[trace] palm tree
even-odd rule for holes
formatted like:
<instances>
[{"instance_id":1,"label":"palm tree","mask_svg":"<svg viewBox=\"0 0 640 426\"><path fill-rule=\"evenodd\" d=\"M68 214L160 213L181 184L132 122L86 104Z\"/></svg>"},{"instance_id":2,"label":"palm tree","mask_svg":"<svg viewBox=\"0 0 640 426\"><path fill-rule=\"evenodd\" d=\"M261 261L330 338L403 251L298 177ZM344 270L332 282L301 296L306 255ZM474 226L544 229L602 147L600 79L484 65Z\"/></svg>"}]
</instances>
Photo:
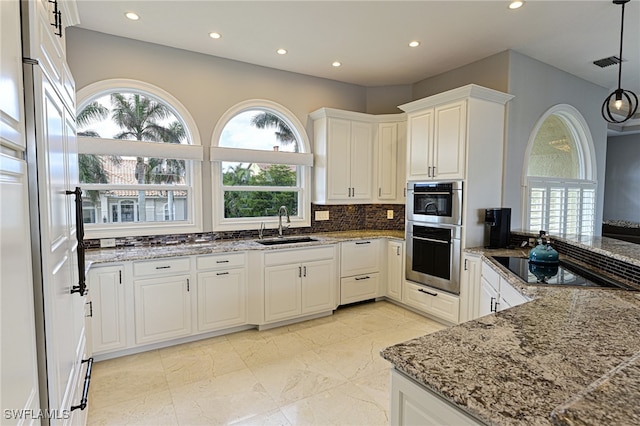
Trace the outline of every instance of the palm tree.
<instances>
[{"instance_id":1,"label":"palm tree","mask_svg":"<svg viewBox=\"0 0 640 426\"><path fill-rule=\"evenodd\" d=\"M252 125L260 129L272 127L276 128L275 134L277 139L281 142L283 146L294 145L295 152L299 152L299 148L297 143L297 139L291 129L278 115L264 111L252 117L251 122Z\"/></svg>"},{"instance_id":2,"label":"palm tree","mask_svg":"<svg viewBox=\"0 0 640 426\"><path fill-rule=\"evenodd\" d=\"M112 111L112 119L123 131L114 136L115 139L133 139L141 141L154 141L179 140L170 128L163 126L159 121L172 117L170 110L163 104L138 94L128 95L111 93ZM145 157L137 157L135 176L139 184L144 184L149 166ZM139 208L138 221L146 221L146 199L144 190L139 190L138 195L138 202Z\"/></svg>"},{"instance_id":3,"label":"palm tree","mask_svg":"<svg viewBox=\"0 0 640 426\"><path fill-rule=\"evenodd\" d=\"M101 158L94 154L80 154L78 158L79 174L80 182L89 183L108 183L108 176L106 172ZM105 119L108 115L109 109L95 101L90 103L77 115L76 120L78 126L80 127L88 125L93 122ZM78 136L97 137L101 136L96 131L90 130L86 130L77 133ZM94 190L86 192L94 206L98 200L99 192Z\"/></svg>"}]
</instances>

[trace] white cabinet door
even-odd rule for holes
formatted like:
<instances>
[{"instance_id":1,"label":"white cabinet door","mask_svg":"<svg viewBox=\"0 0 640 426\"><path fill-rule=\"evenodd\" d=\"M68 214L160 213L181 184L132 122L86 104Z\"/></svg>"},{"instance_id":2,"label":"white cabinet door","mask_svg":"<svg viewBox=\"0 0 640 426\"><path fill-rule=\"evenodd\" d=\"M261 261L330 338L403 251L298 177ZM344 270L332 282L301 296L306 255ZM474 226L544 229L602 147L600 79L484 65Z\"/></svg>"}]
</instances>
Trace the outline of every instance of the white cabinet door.
<instances>
[{"instance_id":1,"label":"white cabinet door","mask_svg":"<svg viewBox=\"0 0 640 426\"><path fill-rule=\"evenodd\" d=\"M124 290L122 275L123 271L122 266L111 266L91 269L88 279L88 286L92 301L92 315L91 319L92 341L92 348L94 353L99 353L121 349L126 347L126 330Z\"/></svg>"},{"instance_id":2,"label":"white cabinet door","mask_svg":"<svg viewBox=\"0 0 640 426\"><path fill-rule=\"evenodd\" d=\"M328 154L326 159L327 163L327 197L331 199L340 200L345 200L350 198L351 194L351 157L352 153L351 146L351 123L347 120L332 118L328 118L328 139L326 142Z\"/></svg>"},{"instance_id":3,"label":"white cabinet door","mask_svg":"<svg viewBox=\"0 0 640 426\"><path fill-rule=\"evenodd\" d=\"M499 290L500 302L498 306L498 310L502 310L525 303L529 300L515 289L515 288L504 279L500 277L500 288Z\"/></svg>"},{"instance_id":4,"label":"white cabinet door","mask_svg":"<svg viewBox=\"0 0 640 426\"><path fill-rule=\"evenodd\" d=\"M191 331L191 284L189 275L180 275L134 281L134 299L135 313L136 343L141 344L156 342L189 335Z\"/></svg>"},{"instance_id":5,"label":"white cabinet door","mask_svg":"<svg viewBox=\"0 0 640 426\"><path fill-rule=\"evenodd\" d=\"M373 147L372 128L370 123L360 122L355 121L351 123L351 138L350 173L351 199L358 200L372 200L373 162Z\"/></svg>"},{"instance_id":6,"label":"white cabinet door","mask_svg":"<svg viewBox=\"0 0 640 426\"><path fill-rule=\"evenodd\" d=\"M391 400L390 425L409 426L419 425L426 426L454 425L461 426L477 426L483 424L472 418L451 403L393 369L391 369Z\"/></svg>"},{"instance_id":7,"label":"white cabinet door","mask_svg":"<svg viewBox=\"0 0 640 426\"><path fill-rule=\"evenodd\" d=\"M377 137L378 145L377 199L391 202L396 201L398 194L398 178L397 171L399 158L404 162L404 157L399 157L398 128L398 123L380 123L378 126L378 133Z\"/></svg>"},{"instance_id":8,"label":"white cabinet door","mask_svg":"<svg viewBox=\"0 0 640 426\"><path fill-rule=\"evenodd\" d=\"M431 179L431 166L432 150L434 130L434 110L431 108L419 113L413 114L408 117L407 165L407 180L427 180Z\"/></svg>"},{"instance_id":9,"label":"white cabinet door","mask_svg":"<svg viewBox=\"0 0 640 426\"><path fill-rule=\"evenodd\" d=\"M479 303L480 291L481 263L480 257L466 252L463 256L460 283L460 322L463 322L474 319L479 316L477 312Z\"/></svg>"},{"instance_id":10,"label":"white cabinet door","mask_svg":"<svg viewBox=\"0 0 640 426\"><path fill-rule=\"evenodd\" d=\"M333 282L335 275L335 263L332 259L323 261L309 262L302 265L301 310L303 314L318 312L331 311L334 307L334 287Z\"/></svg>"},{"instance_id":11,"label":"white cabinet door","mask_svg":"<svg viewBox=\"0 0 640 426\"><path fill-rule=\"evenodd\" d=\"M270 322L291 318L301 314L301 284L302 268L301 264L291 264L287 265L270 266L265 268L265 321Z\"/></svg>"},{"instance_id":12,"label":"white cabinet door","mask_svg":"<svg viewBox=\"0 0 640 426\"><path fill-rule=\"evenodd\" d=\"M466 119L466 100L436 107L435 110L435 130L432 165L432 177L436 179L463 179L465 175Z\"/></svg>"},{"instance_id":13,"label":"white cabinet door","mask_svg":"<svg viewBox=\"0 0 640 426\"><path fill-rule=\"evenodd\" d=\"M484 316L492 313L496 311L496 303L498 303L498 293L496 289L482 276L481 281L479 298L478 313L478 317Z\"/></svg>"},{"instance_id":14,"label":"white cabinet door","mask_svg":"<svg viewBox=\"0 0 640 426\"><path fill-rule=\"evenodd\" d=\"M247 283L244 269L229 269L198 273L198 331L209 331L246 324L247 318Z\"/></svg>"},{"instance_id":15,"label":"white cabinet door","mask_svg":"<svg viewBox=\"0 0 640 426\"><path fill-rule=\"evenodd\" d=\"M387 277L386 296L395 300L400 301L402 300L402 285L404 274L403 262L404 256L404 243L397 241L387 241Z\"/></svg>"}]
</instances>

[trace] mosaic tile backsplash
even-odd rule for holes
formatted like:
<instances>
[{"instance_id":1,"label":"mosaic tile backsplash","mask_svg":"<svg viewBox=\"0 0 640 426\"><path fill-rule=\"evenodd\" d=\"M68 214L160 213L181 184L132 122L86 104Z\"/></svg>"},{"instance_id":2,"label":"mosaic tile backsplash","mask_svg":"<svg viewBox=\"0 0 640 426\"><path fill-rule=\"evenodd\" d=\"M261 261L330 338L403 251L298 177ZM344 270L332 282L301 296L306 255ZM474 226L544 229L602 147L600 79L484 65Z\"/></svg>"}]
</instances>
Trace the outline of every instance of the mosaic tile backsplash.
<instances>
[{"instance_id":1,"label":"mosaic tile backsplash","mask_svg":"<svg viewBox=\"0 0 640 426\"><path fill-rule=\"evenodd\" d=\"M404 230L405 206L396 204L325 205L311 205L311 226L302 228L291 228L286 231L287 235L293 235L326 232L334 232L354 230ZM247 230L245 231L213 232L149 236L125 237L116 238L116 247L139 246L150 246L219 240L258 238L258 230ZM315 211L328 211L330 219L326 221L315 221ZM100 248L100 239L85 239L86 249ZM277 236L277 229L266 229L264 234L265 238ZM387 219L387 210L393 210L393 219Z\"/></svg>"}]
</instances>

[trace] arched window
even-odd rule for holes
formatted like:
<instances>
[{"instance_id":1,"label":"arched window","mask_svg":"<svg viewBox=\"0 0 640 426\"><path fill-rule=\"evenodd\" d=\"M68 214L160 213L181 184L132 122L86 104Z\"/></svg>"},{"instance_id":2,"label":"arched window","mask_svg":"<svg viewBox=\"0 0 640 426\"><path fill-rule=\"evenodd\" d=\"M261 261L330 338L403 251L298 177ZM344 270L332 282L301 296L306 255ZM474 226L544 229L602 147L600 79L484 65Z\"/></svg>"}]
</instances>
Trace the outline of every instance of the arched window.
<instances>
[{"instance_id":1,"label":"arched window","mask_svg":"<svg viewBox=\"0 0 640 426\"><path fill-rule=\"evenodd\" d=\"M106 80L86 87L78 92L78 134L79 166L84 209L96 213L84 215L86 235L90 238L109 236L163 234L183 232L198 232L202 230L201 209L201 164L203 153L195 124L189 114L177 99L161 89L146 83L129 80Z\"/></svg>"},{"instance_id":2,"label":"arched window","mask_svg":"<svg viewBox=\"0 0 640 426\"><path fill-rule=\"evenodd\" d=\"M523 176L525 192L524 196L526 217L524 222L528 225L529 230L537 231L543 229L555 235L594 235L596 198L595 162L592 138L584 119L576 109L568 105L557 105L546 112L538 122L529 141Z\"/></svg>"},{"instance_id":3,"label":"arched window","mask_svg":"<svg viewBox=\"0 0 640 426\"><path fill-rule=\"evenodd\" d=\"M214 131L211 150L213 193L213 210L214 230L257 229L262 221L267 226L275 226L280 206L286 206L293 226L310 226L309 169L313 160L307 136L302 125L292 113L280 105L266 100L251 100L240 103L228 110L219 121Z\"/></svg>"}]
</instances>

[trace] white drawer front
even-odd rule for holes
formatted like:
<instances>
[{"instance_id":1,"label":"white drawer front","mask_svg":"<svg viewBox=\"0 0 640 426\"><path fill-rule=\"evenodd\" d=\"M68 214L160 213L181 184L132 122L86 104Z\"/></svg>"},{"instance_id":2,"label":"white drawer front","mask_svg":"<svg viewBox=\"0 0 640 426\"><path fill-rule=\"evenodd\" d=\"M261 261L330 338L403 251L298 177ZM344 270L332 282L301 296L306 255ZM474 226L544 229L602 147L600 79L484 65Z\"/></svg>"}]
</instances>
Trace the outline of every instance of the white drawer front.
<instances>
[{"instance_id":1,"label":"white drawer front","mask_svg":"<svg viewBox=\"0 0 640 426\"><path fill-rule=\"evenodd\" d=\"M136 276L144 276L161 275L190 272L190 257L185 257L183 258L172 258L150 261L142 261L134 262L133 267L135 277Z\"/></svg>"},{"instance_id":2,"label":"white drawer front","mask_svg":"<svg viewBox=\"0 0 640 426\"><path fill-rule=\"evenodd\" d=\"M341 243L341 276L346 277L361 274L371 273L380 271L380 263L379 259L380 247L380 240L374 239L372 240L365 240L345 242Z\"/></svg>"},{"instance_id":3,"label":"white drawer front","mask_svg":"<svg viewBox=\"0 0 640 426\"><path fill-rule=\"evenodd\" d=\"M314 248L300 248L296 250L283 249L281 250L274 250L264 255L265 265L275 265L299 263L318 260L333 259L334 257L334 245L333 245Z\"/></svg>"},{"instance_id":4,"label":"white drawer front","mask_svg":"<svg viewBox=\"0 0 640 426\"><path fill-rule=\"evenodd\" d=\"M453 323L459 322L459 297L427 287L418 285L405 281L404 286L403 300L406 304L437 317Z\"/></svg>"},{"instance_id":5,"label":"white drawer front","mask_svg":"<svg viewBox=\"0 0 640 426\"><path fill-rule=\"evenodd\" d=\"M224 253L226 254L214 255L198 256L196 259L196 266L198 270L207 269L222 269L244 267L245 263L245 253Z\"/></svg>"},{"instance_id":6,"label":"white drawer front","mask_svg":"<svg viewBox=\"0 0 640 426\"><path fill-rule=\"evenodd\" d=\"M341 281L341 297L340 304L346 304L376 298L378 293L379 277L379 273L374 273L354 277L344 278Z\"/></svg>"},{"instance_id":7,"label":"white drawer front","mask_svg":"<svg viewBox=\"0 0 640 426\"><path fill-rule=\"evenodd\" d=\"M488 265L487 261L482 261L482 272L481 274L490 285L498 292L499 286L499 282L500 278L498 273Z\"/></svg>"}]
</instances>

